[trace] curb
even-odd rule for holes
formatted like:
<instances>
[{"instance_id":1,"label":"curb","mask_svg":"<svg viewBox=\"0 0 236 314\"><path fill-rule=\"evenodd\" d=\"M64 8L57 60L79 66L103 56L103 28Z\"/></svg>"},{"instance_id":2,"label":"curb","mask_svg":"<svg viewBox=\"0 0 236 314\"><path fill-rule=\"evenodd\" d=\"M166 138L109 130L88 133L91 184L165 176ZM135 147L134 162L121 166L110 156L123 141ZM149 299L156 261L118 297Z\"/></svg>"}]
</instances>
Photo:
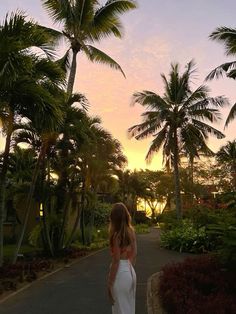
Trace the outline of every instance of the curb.
<instances>
[{"instance_id":1,"label":"curb","mask_svg":"<svg viewBox=\"0 0 236 314\"><path fill-rule=\"evenodd\" d=\"M161 307L158 298L158 288L159 278L160 272L157 272L150 276L147 283L147 308L148 314L166 314L166 313Z\"/></svg>"},{"instance_id":2,"label":"curb","mask_svg":"<svg viewBox=\"0 0 236 314\"><path fill-rule=\"evenodd\" d=\"M72 262L67 264L64 266L60 267L53 271L44 275L31 283L28 284L24 286L18 290L12 293L1 300L0 299L0 304L4 303L4 302L18 294L29 288L34 284L49 277L62 270L66 268L68 268L76 264L85 259L97 254L102 251L106 250L108 248L106 247L91 253Z\"/></svg>"}]
</instances>

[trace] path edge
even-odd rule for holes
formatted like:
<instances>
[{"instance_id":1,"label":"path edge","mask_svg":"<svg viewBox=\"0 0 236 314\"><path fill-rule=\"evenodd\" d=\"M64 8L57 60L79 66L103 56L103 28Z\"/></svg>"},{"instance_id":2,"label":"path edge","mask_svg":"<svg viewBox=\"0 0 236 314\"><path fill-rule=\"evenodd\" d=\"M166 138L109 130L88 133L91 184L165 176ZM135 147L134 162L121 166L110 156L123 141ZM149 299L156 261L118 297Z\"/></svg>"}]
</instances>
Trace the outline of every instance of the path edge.
<instances>
[{"instance_id":1,"label":"path edge","mask_svg":"<svg viewBox=\"0 0 236 314\"><path fill-rule=\"evenodd\" d=\"M158 272L153 274L149 277L147 284L147 310L148 314L166 314L166 313L162 308L159 301L158 297L158 293L159 277L161 273L162 272Z\"/></svg>"},{"instance_id":2,"label":"path edge","mask_svg":"<svg viewBox=\"0 0 236 314\"><path fill-rule=\"evenodd\" d=\"M74 261L71 262L64 266L62 266L51 272L46 274L34 281L26 285L14 292L10 294L1 300L0 301L0 305L5 302L11 298L24 291L25 290L26 290L36 283L49 277L57 273L78 263L83 260L99 253L107 249L107 247L101 249L91 253Z\"/></svg>"}]
</instances>

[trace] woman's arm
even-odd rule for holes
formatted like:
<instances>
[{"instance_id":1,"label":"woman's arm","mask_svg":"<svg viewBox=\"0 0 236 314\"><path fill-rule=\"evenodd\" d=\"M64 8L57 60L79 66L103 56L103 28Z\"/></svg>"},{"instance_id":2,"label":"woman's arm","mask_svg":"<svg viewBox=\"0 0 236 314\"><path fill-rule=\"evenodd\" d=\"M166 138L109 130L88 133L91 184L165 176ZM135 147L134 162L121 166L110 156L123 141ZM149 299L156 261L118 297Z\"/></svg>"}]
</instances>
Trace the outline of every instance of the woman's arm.
<instances>
[{"instance_id":1,"label":"woman's arm","mask_svg":"<svg viewBox=\"0 0 236 314\"><path fill-rule=\"evenodd\" d=\"M113 286L115 279L119 264L120 258L120 249L118 237L116 236L113 241L113 249L112 260L108 277L108 286L111 287Z\"/></svg>"},{"instance_id":2,"label":"woman's arm","mask_svg":"<svg viewBox=\"0 0 236 314\"><path fill-rule=\"evenodd\" d=\"M137 244L135 232L133 230L132 235L132 240L131 247L132 251L130 261L132 264L134 266L136 262L137 250Z\"/></svg>"}]
</instances>

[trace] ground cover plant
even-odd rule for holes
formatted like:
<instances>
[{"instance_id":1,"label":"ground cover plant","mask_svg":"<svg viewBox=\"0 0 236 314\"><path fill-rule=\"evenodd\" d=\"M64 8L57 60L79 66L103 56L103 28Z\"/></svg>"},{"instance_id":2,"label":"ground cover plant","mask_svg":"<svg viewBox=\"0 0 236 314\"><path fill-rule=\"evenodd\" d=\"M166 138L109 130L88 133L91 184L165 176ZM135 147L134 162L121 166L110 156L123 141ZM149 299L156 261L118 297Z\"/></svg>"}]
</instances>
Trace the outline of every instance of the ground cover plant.
<instances>
[{"instance_id":1,"label":"ground cover plant","mask_svg":"<svg viewBox=\"0 0 236 314\"><path fill-rule=\"evenodd\" d=\"M161 235L161 245L166 248L182 252L201 253L209 251L213 248L213 243L211 242L209 237L204 226L200 227L201 228L196 228L192 222L188 220L185 220L180 223L169 230L164 231Z\"/></svg>"},{"instance_id":2,"label":"ground cover plant","mask_svg":"<svg viewBox=\"0 0 236 314\"><path fill-rule=\"evenodd\" d=\"M167 313L176 314L188 313L195 314L199 313L204 314L214 313L221 314L232 314L236 312L236 272L229 271L223 266L215 256L207 255L193 258L187 258L184 262L167 265L163 268L160 277L158 292L160 301L163 308Z\"/></svg>"},{"instance_id":3,"label":"ground cover plant","mask_svg":"<svg viewBox=\"0 0 236 314\"><path fill-rule=\"evenodd\" d=\"M53 259L42 255L42 252L38 251L28 251L28 253L22 254L17 263L13 264L6 262L4 264L0 269L0 295L7 291L16 290L24 283L31 282L48 273L59 267L61 267L69 263L71 261L85 256L94 248L80 248L72 247L64 249L58 257Z\"/></svg>"}]
</instances>

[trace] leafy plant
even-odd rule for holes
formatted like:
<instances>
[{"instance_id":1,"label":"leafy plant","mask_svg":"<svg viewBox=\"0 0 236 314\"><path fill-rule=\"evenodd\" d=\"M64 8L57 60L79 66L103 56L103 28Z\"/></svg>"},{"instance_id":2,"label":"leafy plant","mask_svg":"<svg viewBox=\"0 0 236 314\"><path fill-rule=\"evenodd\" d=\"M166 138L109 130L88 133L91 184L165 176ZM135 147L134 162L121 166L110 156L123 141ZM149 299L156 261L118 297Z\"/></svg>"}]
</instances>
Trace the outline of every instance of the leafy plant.
<instances>
[{"instance_id":1,"label":"leafy plant","mask_svg":"<svg viewBox=\"0 0 236 314\"><path fill-rule=\"evenodd\" d=\"M217 249L224 263L228 265L229 266L235 265L236 259L236 220L231 219L233 220L229 221L219 221L218 224L213 224L209 226L208 230L208 234L212 236L216 239L217 239Z\"/></svg>"},{"instance_id":2,"label":"leafy plant","mask_svg":"<svg viewBox=\"0 0 236 314\"><path fill-rule=\"evenodd\" d=\"M235 294L236 292L236 273L224 270L218 260L213 256L205 255L195 258L187 258L184 262L168 265L163 268L160 277L158 292L159 298L162 306L167 313L175 314L190 313L199 313L204 314L213 313L232 314L236 312Z\"/></svg>"},{"instance_id":3,"label":"leafy plant","mask_svg":"<svg viewBox=\"0 0 236 314\"><path fill-rule=\"evenodd\" d=\"M212 249L212 243L209 238L206 232L206 228L204 227L196 228L192 222L188 220L183 220L183 222L178 224L172 229L163 231L161 234L161 244L163 247L181 252L201 253Z\"/></svg>"},{"instance_id":4,"label":"leafy plant","mask_svg":"<svg viewBox=\"0 0 236 314\"><path fill-rule=\"evenodd\" d=\"M135 232L138 234L142 234L149 233L150 231L149 225L147 224L137 224L133 227L135 228Z\"/></svg>"}]
</instances>

